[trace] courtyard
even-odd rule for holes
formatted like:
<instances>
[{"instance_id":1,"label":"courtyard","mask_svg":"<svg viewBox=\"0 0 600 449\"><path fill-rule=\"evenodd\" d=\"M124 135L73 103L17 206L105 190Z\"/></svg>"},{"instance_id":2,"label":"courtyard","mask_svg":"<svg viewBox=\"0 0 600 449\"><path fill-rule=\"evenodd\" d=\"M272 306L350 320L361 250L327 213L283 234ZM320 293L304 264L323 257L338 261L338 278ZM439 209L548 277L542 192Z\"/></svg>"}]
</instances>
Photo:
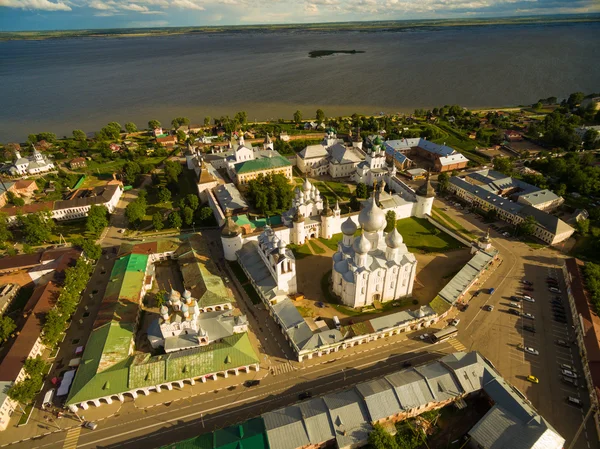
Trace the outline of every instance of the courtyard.
<instances>
[{"instance_id":1,"label":"courtyard","mask_svg":"<svg viewBox=\"0 0 600 449\"><path fill-rule=\"evenodd\" d=\"M428 304L435 296L466 263L472 257L469 250L457 241L432 226L425 220L413 217L397 221L397 228L402 235L407 246L417 259L417 273L412 296L381 304L377 308L371 307L360 310L354 309L341 305L338 299L330 292L329 287L332 265L332 256L337 248L337 243L342 239L342 234L337 234L328 240L320 238L310 240L302 246L293 248L297 261L297 276L298 290L301 295L295 304L301 314L312 327L317 319L330 320L337 315L343 325L352 324L370 319L379 314L387 314Z\"/></svg>"}]
</instances>

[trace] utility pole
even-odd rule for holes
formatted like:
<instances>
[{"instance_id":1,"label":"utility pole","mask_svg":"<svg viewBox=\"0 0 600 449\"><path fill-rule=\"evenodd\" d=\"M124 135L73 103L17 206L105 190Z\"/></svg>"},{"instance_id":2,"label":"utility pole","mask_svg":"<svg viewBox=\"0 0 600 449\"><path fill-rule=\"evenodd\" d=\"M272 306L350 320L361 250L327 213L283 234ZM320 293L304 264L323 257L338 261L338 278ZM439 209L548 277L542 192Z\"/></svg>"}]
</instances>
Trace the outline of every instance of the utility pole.
<instances>
[{"instance_id":1,"label":"utility pole","mask_svg":"<svg viewBox=\"0 0 600 449\"><path fill-rule=\"evenodd\" d=\"M596 411L594 405L591 405L583 420L576 433L567 449L572 449L577 441L587 421L594 411Z\"/></svg>"}]
</instances>

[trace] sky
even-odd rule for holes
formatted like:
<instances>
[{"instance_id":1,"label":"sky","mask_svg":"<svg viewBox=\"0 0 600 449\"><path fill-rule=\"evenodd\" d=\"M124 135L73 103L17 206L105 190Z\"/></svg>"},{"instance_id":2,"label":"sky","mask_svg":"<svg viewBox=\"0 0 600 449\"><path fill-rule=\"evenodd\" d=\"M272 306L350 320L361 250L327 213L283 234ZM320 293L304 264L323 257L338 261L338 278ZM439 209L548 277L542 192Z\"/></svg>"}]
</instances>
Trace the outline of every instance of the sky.
<instances>
[{"instance_id":1,"label":"sky","mask_svg":"<svg viewBox=\"0 0 600 449\"><path fill-rule=\"evenodd\" d=\"M496 17L535 15L600 13L600 0L594 0L132 0L0 0L0 31L39 30L63 30L70 29L192 26L270 24L390 20Z\"/></svg>"}]
</instances>

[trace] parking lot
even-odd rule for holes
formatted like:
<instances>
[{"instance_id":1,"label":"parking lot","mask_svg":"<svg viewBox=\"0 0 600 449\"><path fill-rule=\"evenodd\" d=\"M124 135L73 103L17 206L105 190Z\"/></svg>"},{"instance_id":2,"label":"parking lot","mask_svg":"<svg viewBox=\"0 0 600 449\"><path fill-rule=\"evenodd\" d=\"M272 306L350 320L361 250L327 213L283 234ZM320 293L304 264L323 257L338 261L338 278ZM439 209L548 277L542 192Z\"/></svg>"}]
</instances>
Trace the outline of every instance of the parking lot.
<instances>
[{"instance_id":1,"label":"parking lot","mask_svg":"<svg viewBox=\"0 0 600 449\"><path fill-rule=\"evenodd\" d=\"M583 372L572 330L564 283L559 269L564 255L552 249L535 249L492 230L492 242L500 251L502 263L484 283L473 288L470 293L481 292L475 296L467 294L470 306L467 311L458 313L460 319L458 340L470 350L477 350L494 363L499 372L526 396L544 417L566 438L568 447L589 407L587 388L566 383L561 372L561 364L571 365L580 377ZM482 233L487 225L470 214L449 206L447 213L471 231ZM582 433L574 447L580 449L600 447L592 421ZM553 304L559 296L565 309L566 323L556 322ZM547 277L557 277L561 294L549 292ZM582 409L566 401L567 397L574 397L582 401ZM535 301L514 300L513 296L523 297L523 293L530 295ZM532 282L533 291L524 291L523 279ZM530 375L535 376L540 383L534 383L526 379ZM526 347L534 349L538 355L525 352ZM566 348L557 344L556 340L564 340ZM535 327L535 333L526 330L526 326ZM531 314L533 318L527 318L523 314ZM492 311L487 310L489 305L494 306ZM495 288L490 296L489 288ZM516 303L521 307L515 307L510 304ZM519 311L518 315L509 310Z\"/></svg>"}]
</instances>

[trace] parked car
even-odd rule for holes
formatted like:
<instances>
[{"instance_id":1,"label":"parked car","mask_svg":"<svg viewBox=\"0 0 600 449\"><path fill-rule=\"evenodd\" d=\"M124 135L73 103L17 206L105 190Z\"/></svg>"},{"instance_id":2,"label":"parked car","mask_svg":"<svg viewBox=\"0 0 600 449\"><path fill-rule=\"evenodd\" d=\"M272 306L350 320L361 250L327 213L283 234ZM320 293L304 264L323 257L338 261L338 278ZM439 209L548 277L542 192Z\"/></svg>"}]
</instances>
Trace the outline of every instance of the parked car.
<instances>
[{"instance_id":1,"label":"parked car","mask_svg":"<svg viewBox=\"0 0 600 449\"><path fill-rule=\"evenodd\" d=\"M534 320L535 318L535 316L533 314L529 313L523 313L522 316L529 319Z\"/></svg>"},{"instance_id":2,"label":"parked car","mask_svg":"<svg viewBox=\"0 0 600 449\"><path fill-rule=\"evenodd\" d=\"M83 427L91 430L95 430L98 426L98 424L94 422L90 421L86 421L83 423Z\"/></svg>"},{"instance_id":3,"label":"parked car","mask_svg":"<svg viewBox=\"0 0 600 449\"><path fill-rule=\"evenodd\" d=\"M552 276L548 276L547 279L547 281L557 281L557 278Z\"/></svg>"},{"instance_id":4,"label":"parked car","mask_svg":"<svg viewBox=\"0 0 600 449\"><path fill-rule=\"evenodd\" d=\"M549 291L555 293L561 293L561 290L555 287L549 287Z\"/></svg>"},{"instance_id":5,"label":"parked car","mask_svg":"<svg viewBox=\"0 0 600 449\"><path fill-rule=\"evenodd\" d=\"M563 382L569 385L576 387L580 386L579 385L578 381L575 379L563 376L562 375L561 379Z\"/></svg>"},{"instance_id":6,"label":"parked car","mask_svg":"<svg viewBox=\"0 0 600 449\"><path fill-rule=\"evenodd\" d=\"M429 334L427 333L425 333L419 336L420 340L424 340L429 339Z\"/></svg>"},{"instance_id":7,"label":"parked car","mask_svg":"<svg viewBox=\"0 0 600 449\"><path fill-rule=\"evenodd\" d=\"M553 321L563 324L567 324L567 322L565 318L558 316L555 315L553 319L555 320Z\"/></svg>"},{"instance_id":8,"label":"parked car","mask_svg":"<svg viewBox=\"0 0 600 449\"><path fill-rule=\"evenodd\" d=\"M556 341L555 339L555 344L559 346L568 348L570 347L568 343L568 342L565 341L561 339L557 339Z\"/></svg>"},{"instance_id":9,"label":"parked car","mask_svg":"<svg viewBox=\"0 0 600 449\"><path fill-rule=\"evenodd\" d=\"M574 368L570 365L566 364L561 364L560 367L562 369L568 370L572 372L576 372Z\"/></svg>"},{"instance_id":10,"label":"parked car","mask_svg":"<svg viewBox=\"0 0 600 449\"><path fill-rule=\"evenodd\" d=\"M307 391L300 393L299 396L298 396L300 400L308 399L312 397L312 393L310 391Z\"/></svg>"},{"instance_id":11,"label":"parked car","mask_svg":"<svg viewBox=\"0 0 600 449\"><path fill-rule=\"evenodd\" d=\"M505 237L509 237L511 235L507 232L503 232L503 234L501 234Z\"/></svg>"},{"instance_id":12,"label":"parked car","mask_svg":"<svg viewBox=\"0 0 600 449\"><path fill-rule=\"evenodd\" d=\"M577 398L569 396L566 399L569 404L579 408L583 408L583 404L581 400Z\"/></svg>"},{"instance_id":13,"label":"parked car","mask_svg":"<svg viewBox=\"0 0 600 449\"><path fill-rule=\"evenodd\" d=\"M462 310L462 311L466 311L469 307L469 304L464 304Z\"/></svg>"},{"instance_id":14,"label":"parked car","mask_svg":"<svg viewBox=\"0 0 600 449\"><path fill-rule=\"evenodd\" d=\"M514 295L509 298L513 301L521 301L522 298L518 296L517 296Z\"/></svg>"},{"instance_id":15,"label":"parked car","mask_svg":"<svg viewBox=\"0 0 600 449\"><path fill-rule=\"evenodd\" d=\"M520 309L521 307L521 305L517 303L513 302L511 302L508 304L512 307L514 307Z\"/></svg>"},{"instance_id":16,"label":"parked car","mask_svg":"<svg viewBox=\"0 0 600 449\"><path fill-rule=\"evenodd\" d=\"M523 300L533 303L535 303L535 299L530 296L527 295L523 295Z\"/></svg>"},{"instance_id":17,"label":"parked car","mask_svg":"<svg viewBox=\"0 0 600 449\"><path fill-rule=\"evenodd\" d=\"M451 325L453 326L457 326L460 322L460 319L455 319L451 321Z\"/></svg>"},{"instance_id":18,"label":"parked car","mask_svg":"<svg viewBox=\"0 0 600 449\"><path fill-rule=\"evenodd\" d=\"M509 311L508 312L514 315L520 316L520 311L516 309L511 308L507 310Z\"/></svg>"},{"instance_id":19,"label":"parked car","mask_svg":"<svg viewBox=\"0 0 600 449\"><path fill-rule=\"evenodd\" d=\"M579 376L575 373L569 370L565 370L567 369L561 371L564 376L567 377L575 379L579 378L577 377Z\"/></svg>"},{"instance_id":20,"label":"parked car","mask_svg":"<svg viewBox=\"0 0 600 449\"><path fill-rule=\"evenodd\" d=\"M250 387L259 385L260 384L260 380L248 380L244 382L244 386L246 387Z\"/></svg>"},{"instance_id":21,"label":"parked car","mask_svg":"<svg viewBox=\"0 0 600 449\"><path fill-rule=\"evenodd\" d=\"M536 332L535 327L529 325L525 325L524 324L523 329L528 331L534 333Z\"/></svg>"},{"instance_id":22,"label":"parked car","mask_svg":"<svg viewBox=\"0 0 600 449\"><path fill-rule=\"evenodd\" d=\"M491 312L492 311L494 310L494 306L492 305L487 305L486 308L486 310Z\"/></svg>"},{"instance_id":23,"label":"parked car","mask_svg":"<svg viewBox=\"0 0 600 449\"><path fill-rule=\"evenodd\" d=\"M520 282L526 285L532 286L533 284L533 283L527 280L523 280Z\"/></svg>"},{"instance_id":24,"label":"parked car","mask_svg":"<svg viewBox=\"0 0 600 449\"><path fill-rule=\"evenodd\" d=\"M412 363L409 361L404 361L403 363L403 367L406 368L408 368L412 366Z\"/></svg>"},{"instance_id":25,"label":"parked car","mask_svg":"<svg viewBox=\"0 0 600 449\"><path fill-rule=\"evenodd\" d=\"M533 383L537 384L539 383L539 379L536 377L532 375L528 375L530 376L527 376L527 380Z\"/></svg>"},{"instance_id":26,"label":"parked car","mask_svg":"<svg viewBox=\"0 0 600 449\"><path fill-rule=\"evenodd\" d=\"M488 292L490 295L494 293L495 289L496 288L489 288Z\"/></svg>"},{"instance_id":27,"label":"parked car","mask_svg":"<svg viewBox=\"0 0 600 449\"><path fill-rule=\"evenodd\" d=\"M531 347L524 347L524 351L530 354L535 355L539 355L539 351Z\"/></svg>"}]
</instances>

